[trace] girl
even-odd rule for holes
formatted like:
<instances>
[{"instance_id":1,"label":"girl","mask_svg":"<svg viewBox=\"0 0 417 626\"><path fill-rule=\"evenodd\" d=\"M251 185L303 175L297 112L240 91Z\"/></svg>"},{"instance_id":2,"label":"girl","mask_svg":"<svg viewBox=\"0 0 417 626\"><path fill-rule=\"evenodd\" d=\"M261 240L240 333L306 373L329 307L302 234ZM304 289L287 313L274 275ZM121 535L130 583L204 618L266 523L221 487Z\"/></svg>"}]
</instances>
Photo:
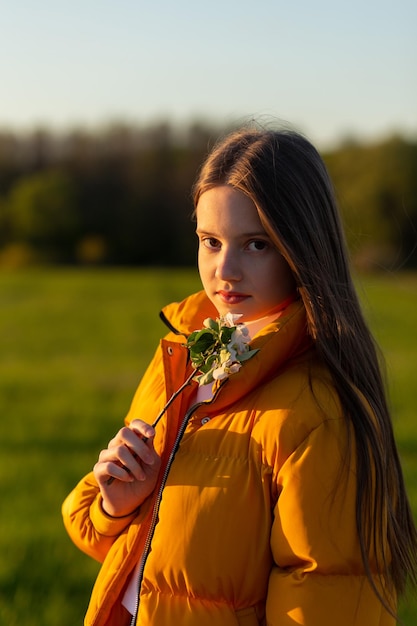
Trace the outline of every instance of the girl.
<instances>
[{"instance_id":1,"label":"girl","mask_svg":"<svg viewBox=\"0 0 417 626\"><path fill-rule=\"evenodd\" d=\"M161 315L169 327L135 395L126 423L100 455L93 472L86 476L66 499L62 509L67 530L78 547L103 563L84 623L90 626L121 626L128 623L144 626L260 626L386 626L395 624L396 598L404 590L407 578L416 580L417 537L406 495L373 339L365 323L351 279L343 234L329 177L319 154L308 141L295 132L243 129L233 133L216 146L202 168L194 189L195 211L199 244L199 270L204 290L181 303L168 306ZM156 427L150 426L168 398L193 374L187 337L202 326L204 319L238 313L250 336L251 357L240 363L236 351L229 370L223 361L215 385L191 383L174 399Z\"/></svg>"}]
</instances>

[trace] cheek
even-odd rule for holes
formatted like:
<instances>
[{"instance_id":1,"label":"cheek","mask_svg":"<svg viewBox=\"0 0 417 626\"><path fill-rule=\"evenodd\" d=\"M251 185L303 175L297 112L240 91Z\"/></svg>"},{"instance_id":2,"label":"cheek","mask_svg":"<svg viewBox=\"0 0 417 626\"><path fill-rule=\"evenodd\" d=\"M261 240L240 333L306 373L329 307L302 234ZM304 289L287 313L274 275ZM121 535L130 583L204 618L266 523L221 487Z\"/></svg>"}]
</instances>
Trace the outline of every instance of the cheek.
<instances>
[{"instance_id":1,"label":"cheek","mask_svg":"<svg viewBox=\"0 0 417 626\"><path fill-rule=\"evenodd\" d=\"M283 300L293 292L295 288L295 282L291 271L285 260L279 254L279 257L274 258L263 271L261 276L259 276L259 286L262 285L263 292L265 293L269 292L269 297L278 300Z\"/></svg>"},{"instance_id":2,"label":"cheek","mask_svg":"<svg viewBox=\"0 0 417 626\"><path fill-rule=\"evenodd\" d=\"M198 260L198 269L200 276L200 277L203 282L208 278L210 273L209 264L207 258L207 256L201 248L199 248L197 260Z\"/></svg>"},{"instance_id":3,"label":"cheek","mask_svg":"<svg viewBox=\"0 0 417 626\"><path fill-rule=\"evenodd\" d=\"M280 299L284 299L293 293L295 289L295 281L292 273L287 263L281 259L281 262L277 265L275 273L276 279L274 282L275 286L275 292L278 292Z\"/></svg>"},{"instance_id":4,"label":"cheek","mask_svg":"<svg viewBox=\"0 0 417 626\"><path fill-rule=\"evenodd\" d=\"M203 258L201 247L199 247L197 257L197 263L200 274L203 272L204 268L204 262L202 256Z\"/></svg>"}]
</instances>

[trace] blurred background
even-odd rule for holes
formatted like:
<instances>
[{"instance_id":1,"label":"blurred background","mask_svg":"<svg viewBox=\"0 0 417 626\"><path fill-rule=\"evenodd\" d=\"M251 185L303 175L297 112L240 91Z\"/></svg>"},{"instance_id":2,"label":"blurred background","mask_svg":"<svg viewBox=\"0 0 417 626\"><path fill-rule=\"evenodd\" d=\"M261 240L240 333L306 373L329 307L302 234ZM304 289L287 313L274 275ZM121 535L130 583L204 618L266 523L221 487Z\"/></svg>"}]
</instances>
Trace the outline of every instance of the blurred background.
<instances>
[{"instance_id":1,"label":"blurred background","mask_svg":"<svg viewBox=\"0 0 417 626\"><path fill-rule=\"evenodd\" d=\"M277 1L216 0L202 4L189 1L143 3L136 0L74 2L17 0L1 8L0 76L0 268L40 263L80 264L193 265L195 260L193 227L190 221L190 187L200 162L217 137L226 130L253 119L262 125L292 126L306 134L323 153L336 184L354 258L361 267L401 268L416 265L417 163L417 40L415 33L417 6L412 0L337 3L325 0L285 2ZM157 237L142 237L158 229Z\"/></svg>"},{"instance_id":2,"label":"blurred background","mask_svg":"<svg viewBox=\"0 0 417 626\"><path fill-rule=\"evenodd\" d=\"M157 316L159 307L200 287L195 268L196 250L190 189L201 162L219 135L251 120L263 126L293 127L306 135L322 152L336 186L360 295L367 315L386 356L390 396L399 447L413 508L417 514L417 384L417 340L414 321L417 299L417 4L412 0L352 0L348 3L325 0L194 1L86 0L52 1L14 0L0 7L0 442L0 626L73 626L81 622L98 566L76 550L63 530L60 514L61 501L82 475L92 468L98 452L120 426L141 375L162 332ZM404 625L417 624L417 600L412 596L400 607Z\"/></svg>"}]
</instances>

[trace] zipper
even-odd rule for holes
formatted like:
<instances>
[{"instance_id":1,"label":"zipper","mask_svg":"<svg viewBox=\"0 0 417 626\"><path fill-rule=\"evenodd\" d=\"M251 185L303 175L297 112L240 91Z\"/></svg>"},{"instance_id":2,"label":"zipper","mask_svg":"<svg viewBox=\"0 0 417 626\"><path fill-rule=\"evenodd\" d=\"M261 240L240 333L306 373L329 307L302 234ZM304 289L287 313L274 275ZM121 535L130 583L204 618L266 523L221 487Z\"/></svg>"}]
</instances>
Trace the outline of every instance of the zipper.
<instances>
[{"instance_id":1,"label":"zipper","mask_svg":"<svg viewBox=\"0 0 417 626\"><path fill-rule=\"evenodd\" d=\"M198 408L203 405L211 404L215 399L223 386L227 382L226 378L218 388L210 401L200 402L194 405L187 411L177 434L174 444L164 471L153 509L151 521L141 558L140 563L137 581L137 594L135 612L132 616L130 626L135 626L139 610L139 604L140 590L143 578L144 570L147 558L149 554L152 540L156 525L163 492L168 476L171 467L188 423L194 411Z\"/></svg>"}]
</instances>

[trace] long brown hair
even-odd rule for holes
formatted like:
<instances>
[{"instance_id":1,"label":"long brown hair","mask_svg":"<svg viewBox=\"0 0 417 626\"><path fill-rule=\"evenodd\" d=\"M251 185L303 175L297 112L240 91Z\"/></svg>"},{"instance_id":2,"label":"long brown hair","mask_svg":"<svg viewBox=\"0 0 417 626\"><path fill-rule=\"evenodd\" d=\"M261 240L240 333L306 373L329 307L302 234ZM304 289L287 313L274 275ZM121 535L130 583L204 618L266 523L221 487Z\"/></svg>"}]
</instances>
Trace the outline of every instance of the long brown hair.
<instances>
[{"instance_id":1,"label":"long brown hair","mask_svg":"<svg viewBox=\"0 0 417 626\"><path fill-rule=\"evenodd\" d=\"M375 591L387 607L387 602L382 598L372 572L370 554L376 559L377 571L389 598L404 591L408 579L415 584L417 580L417 535L407 497L387 403L378 350L363 316L351 275L343 230L332 184L323 160L312 144L297 132L244 128L233 132L215 146L203 165L193 191L195 208L201 193L215 186L227 184L245 193L255 204L264 227L292 269L306 311L309 331L315 342L317 353L329 368L342 404L345 420L354 427L357 471L356 522L365 571ZM366 407L364 398L373 411Z\"/></svg>"}]
</instances>

